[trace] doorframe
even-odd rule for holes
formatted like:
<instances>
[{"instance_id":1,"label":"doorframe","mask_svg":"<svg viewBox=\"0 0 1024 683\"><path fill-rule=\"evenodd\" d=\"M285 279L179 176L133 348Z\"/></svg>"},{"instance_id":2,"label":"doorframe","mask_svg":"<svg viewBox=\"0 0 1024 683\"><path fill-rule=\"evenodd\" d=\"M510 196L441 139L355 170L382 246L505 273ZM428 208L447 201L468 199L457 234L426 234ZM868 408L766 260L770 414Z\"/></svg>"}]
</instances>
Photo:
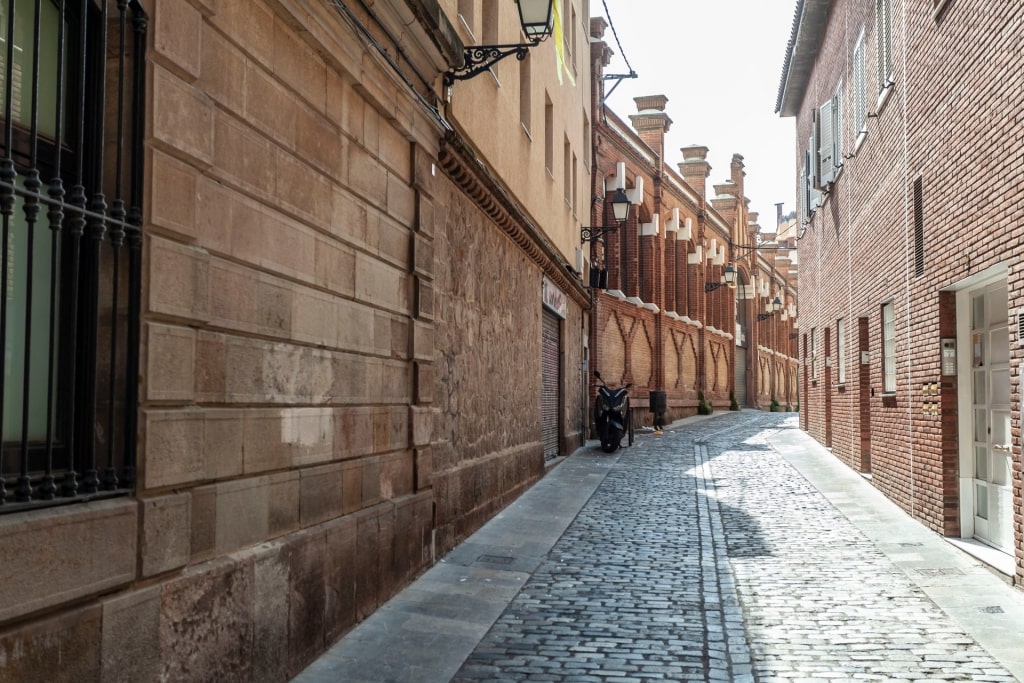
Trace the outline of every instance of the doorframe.
<instances>
[{"instance_id":1,"label":"doorframe","mask_svg":"<svg viewBox=\"0 0 1024 683\"><path fill-rule=\"evenodd\" d=\"M972 394L973 376L971 345L971 295L979 291L1000 283L1008 283L1008 270L1005 264L999 264L945 289L956 292L957 385L958 445L957 475L959 492L959 505L958 514L961 538L974 538L976 532L974 518L974 457L973 436L974 418Z\"/></svg>"}]
</instances>

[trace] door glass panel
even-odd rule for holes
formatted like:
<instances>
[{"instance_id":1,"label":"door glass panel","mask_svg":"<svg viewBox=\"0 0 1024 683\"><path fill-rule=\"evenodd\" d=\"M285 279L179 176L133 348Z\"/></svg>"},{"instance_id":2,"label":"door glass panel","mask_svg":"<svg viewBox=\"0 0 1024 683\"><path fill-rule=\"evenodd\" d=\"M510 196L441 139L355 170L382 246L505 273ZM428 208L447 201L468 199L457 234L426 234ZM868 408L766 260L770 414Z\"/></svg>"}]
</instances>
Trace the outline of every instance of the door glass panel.
<instances>
[{"instance_id":1,"label":"door glass panel","mask_svg":"<svg viewBox=\"0 0 1024 683\"><path fill-rule=\"evenodd\" d=\"M992 462L992 472L991 483L1001 486L1006 486L1009 484L1011 475L1011 461L1010 454L1006 452L994 452Z\"/></svg>"},{"instance_id":2,"label":"door glass panel","mask_svg":"<svg viewBox=\"0 0 1024 683\"><path fill-rule=\"evenodd\" d=\"M977 446L975 449L975 469L974 478L982 480L988 480L988 449L983 446Z\"/></svg>"},{"instance_id":3,"label":"door glass panel","mask_svg":"<svg viewBox=\"0 0 1024 683\"><path fill-rule=\"evenodd\" d=\"M986 388L986 373L977 371L973 373L973 391L972 402L976 405L985 405L987 395Z\"/></svg>"},{"instance_id":4,"label":"door glass panel","mask_svg":"<svg viewBox=\"0 0 1024 683\"><path fill-rule=\"evenodd\" d=\"M981 329L985 327L986 323L985 315L984 298L979 296L977 296L972 298L972 321L971 326L973 330Z\"/></svg>"},{"instance_id":5,"label":"door glass panel","mask_svg":"<svg viewBox=\"0 0 1024 683\"><path fill-rule=\"evenodd\" d=\"M1010 379L1008 370L998 370L991 373L992 390L990 403L994 406L1003 405L1008 405L1010 401Z\"/></svg>"},{"instance_id":6,"label":"door glass panel","mask_svg":"<svg viewBox=\"0 0 1024 683\"><path fill-rule=\"evenodd\" d=\"M975 410L975 428L974 441L983 443L987 443L988 439L988 434L987 411L983 410Z\"/></svg>"},{"instance_id":7,"label":"door glass panel","mask_svg":"<svg viewBox=\"0 0 1024 683\"><path fill-rule=\"evenodd\" d=\"M991 442L994 446L1004 446L1009 447L1011 443L1010 420L1010 415L1008 411L993 411L991 418L992 427Z\"/></svg>"},{"instance_id":8,"label":"door glass panel","mask_svg":"<svg viewBox=\"0 0 1024 683\"><path fill-rule=\"evenodd\" d=\"M988 311L988 317L987 324L990 326L996 326L1004 324L1008 321L1008 292L1006 287L1002 287L989 291L986 296Z\"/></svg>"},{"instance_id":9,"label":"door glass panel","mask_svg":"<svg viewBox=\"0 0 1024 683\"><path fill-rule=\"evenodd\" d=\"M975 504L976 516L984 519L988 519L988 491L986 486L980 483L976 483L975 488Z\"/></svg>"},{"instance_id":10,"label":"door glass panel","mask_svg":"<svg viewBox=\"0 0 1024 683\"><path fill-rule=\"evenodd\" d=\"M1008 328L999 328L992 331L991 335L990 364L1009 363L1009 332Z\"/></svg>"}]
</instances>

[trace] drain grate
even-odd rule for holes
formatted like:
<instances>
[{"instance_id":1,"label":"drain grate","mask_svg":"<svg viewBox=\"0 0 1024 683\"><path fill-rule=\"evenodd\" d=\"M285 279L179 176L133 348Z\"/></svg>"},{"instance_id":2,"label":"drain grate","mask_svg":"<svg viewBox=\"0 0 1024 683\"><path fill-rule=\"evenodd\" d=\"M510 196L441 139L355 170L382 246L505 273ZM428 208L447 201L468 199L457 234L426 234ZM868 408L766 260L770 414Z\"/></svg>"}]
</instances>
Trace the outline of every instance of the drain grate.
<instances>
[{"instance_id":1,"label":"drain grate","mask_svg":"<svg viewBox=\"0 0 1024 683\"><path fill-rule=\"evenodd\" d=\"M926 568L917 570L920 574L927 575L963 575L963 571L957 568Z\"/></svg>"},{"instance_id":2,"label":"drain grate","mask_svg":"<svg viewBox=\"0 0 1024 683\"><path fill-rule=\"evenodd\" d=\"M990 614L1004 614L1004 609L1000 606L988 606L986 607L979 608L979 611Z\"/></svg>"},{"instance_id":3,"label":"drain grate","mask_svg":"<svg viewBox=\"0 0 1024 683\"><path fill-rule=\"evenodd\" d=\"M902 543L898 543L900 547L922 547L924 544L920 542L906 542Z\"/></svg>"},{"instance_id":4,"label":"drain grate","mask_svg":"<svg viewBox=\"0 0 1024 683\"><path fill-rule=\"evenodd\" d=\"M482 555L477 558L477 562L488 563L486 564L508 565L512 563L515 558L510 556Z\"/></svg>"}]
</instances>

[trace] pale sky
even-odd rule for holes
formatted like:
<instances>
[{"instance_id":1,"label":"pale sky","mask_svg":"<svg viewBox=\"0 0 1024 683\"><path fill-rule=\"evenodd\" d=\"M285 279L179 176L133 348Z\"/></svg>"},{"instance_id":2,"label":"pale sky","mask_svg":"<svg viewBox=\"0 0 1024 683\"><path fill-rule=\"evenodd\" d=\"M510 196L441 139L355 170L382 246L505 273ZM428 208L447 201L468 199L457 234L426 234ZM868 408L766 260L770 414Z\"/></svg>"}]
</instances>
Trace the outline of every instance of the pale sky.
<instances>
[{"instance_id":1,"label":"pale sky","mask_svg":"<svg viewBox=\"0 0 1024 683\"><path fill-rule=\"evenodd\" d=\"M629 73L622 52L639 78L623 80L606 102L628 124L628 115L637 112L633 97L661 94L668 96L666 111L673 123L666 137L666 163L674 169L682 158L679 148L693 144L708 146L711 174L708 179L709 195L713 195L712 185L728 179L732 154L742 154L746 168L745 192L763 230L775 228L775 203L784 202L783 213L794 211L796 188L794 118L781 118L773 112L797 0L603 0L590 0L591 16L605 16L605 2L622 46L621 53L609 28L604 38L615 54L605 74Z\"/></svg>"}]
</instances>

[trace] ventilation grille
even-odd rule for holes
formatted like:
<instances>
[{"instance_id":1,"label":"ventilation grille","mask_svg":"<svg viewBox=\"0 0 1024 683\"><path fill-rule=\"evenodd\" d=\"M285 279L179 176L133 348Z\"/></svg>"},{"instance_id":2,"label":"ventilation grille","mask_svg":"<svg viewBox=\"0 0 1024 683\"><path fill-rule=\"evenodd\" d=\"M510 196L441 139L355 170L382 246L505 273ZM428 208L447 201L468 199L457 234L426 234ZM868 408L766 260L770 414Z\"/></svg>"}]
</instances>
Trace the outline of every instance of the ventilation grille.
<instances>
[{"instance_id":1,"label":"ventilation grille","mask_svg":"<svg viewBox=\"0 0 1024 683\"><path fill-rule=\"evenodd\" d=\"M914 182L913 187L914 229L914 268L915 276L919 277L923 275L925 267L924 252L924 229L923 206L923 185L922 178L918 177Z\"/></svg>"},{"instance_id":2,"label":"ventilation grille","mask_svg":"<svg viewBox=\"0 0 1024 683\"><path fill-rule=\"evenodd\" d=\"M1024 313L1017 313L1017 331L1018 345L1024 346Z\"/></svg>"}]
</instances>

